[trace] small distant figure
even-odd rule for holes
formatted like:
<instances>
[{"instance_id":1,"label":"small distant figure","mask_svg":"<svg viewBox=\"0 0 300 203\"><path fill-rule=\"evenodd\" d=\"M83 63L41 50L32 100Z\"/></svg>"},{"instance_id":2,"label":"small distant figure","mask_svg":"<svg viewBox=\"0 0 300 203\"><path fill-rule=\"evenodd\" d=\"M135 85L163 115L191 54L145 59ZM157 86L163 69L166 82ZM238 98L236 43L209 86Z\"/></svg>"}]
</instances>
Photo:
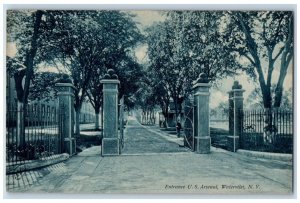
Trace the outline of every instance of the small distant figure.
<instances>
[{"instance_id":1,"label":"small distant figure","mask_svg":"<svg viewBox=\"0 0 300 203\"><path fill-rule=\"evenodd\" d=\"M178 120L176 125L177 135L178 139L180 136L180 131L182 127L180 122Z\"/></svg>"}]
</instances>

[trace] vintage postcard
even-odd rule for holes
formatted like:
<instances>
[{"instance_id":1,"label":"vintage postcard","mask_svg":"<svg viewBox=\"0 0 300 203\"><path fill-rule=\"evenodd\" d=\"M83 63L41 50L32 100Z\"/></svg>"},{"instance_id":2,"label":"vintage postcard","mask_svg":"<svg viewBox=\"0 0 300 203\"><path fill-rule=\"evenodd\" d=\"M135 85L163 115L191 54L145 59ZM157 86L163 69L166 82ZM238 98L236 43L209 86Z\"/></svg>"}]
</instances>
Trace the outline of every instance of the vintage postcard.
<instances>
[{"instance_id":1,"label":"vintage postcard","mask_svg":"<svg viewBox=\"0 0 300 203\"><path fill-rule=\"evenodd\" d=\"M295 148L294 139L294 44L295 14L293 9L230 10L104 10L100 8L88 9L56 9L42 10L34 8L30 9L6 9L6 52L5 59L6 99L5 180L6 192L10 194L112 194L251 195L279 195L290 196L294 194L294 168L293 153Z\"/></svg>"}]
</instances>

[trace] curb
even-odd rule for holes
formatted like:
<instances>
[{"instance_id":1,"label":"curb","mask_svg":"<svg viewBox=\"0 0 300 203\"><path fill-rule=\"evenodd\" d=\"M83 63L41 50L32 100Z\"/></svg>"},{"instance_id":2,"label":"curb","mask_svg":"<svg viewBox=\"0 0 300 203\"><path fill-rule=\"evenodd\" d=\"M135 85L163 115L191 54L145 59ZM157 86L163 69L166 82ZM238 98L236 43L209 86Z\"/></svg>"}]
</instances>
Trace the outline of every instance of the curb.
<instances>
[{"instance_id":1,"label":"curb","mask_svg":"<svg viewBox=\"0 0 300 203\"><path fill-rule=\"evenodd\" d=\"M270 159L274 160L287 161L293 161L293 155L291 154L276 153L266 152L262 152L246 150L238 149L237 152L239 154L253 157L262 158Z\"/></svg>"},{"instance_id":2,"label":"curb","mask_svg":"<svg viewBox=\"0 0 300 203\"><path fill-rule=\"evenodd\" d=\"M7 176L9 174L23 172L31 170L40 168L51 165L59 163L68 159L69 159L69 154L65 153L61 154L55 155L49 157L43 158L36 160L30 160L19 163L7 164L6 167L6 172Z\"/></svg>"}]
</instances>

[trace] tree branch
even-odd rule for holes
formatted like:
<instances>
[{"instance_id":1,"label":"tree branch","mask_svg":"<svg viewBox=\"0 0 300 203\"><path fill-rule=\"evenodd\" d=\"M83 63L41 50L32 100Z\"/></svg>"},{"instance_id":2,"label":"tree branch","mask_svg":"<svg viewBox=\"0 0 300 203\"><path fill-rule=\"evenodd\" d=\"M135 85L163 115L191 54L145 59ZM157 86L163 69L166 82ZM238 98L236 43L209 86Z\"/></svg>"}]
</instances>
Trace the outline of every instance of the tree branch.
<instances>
[{"instance_id":1,"label":"tree branch","mask_svg":"<svg viewBox=\"0 0 300 203\"><path fill-rule=\"evenodd\" d=\"M243 56L247 58L251 63L254 67L256 65L252 58L246 54L243 54Z\"/></svg>"},{"instance_id":2,"label":"tree branch","mask_svg":"<svg viewBox=\"0 0 300 203\"><path fill-rule=\"evenodd\" d=\"M285 47L284 45L282 48L281 46L281 48L277 54L273 59L275 62L277 59L282 53Z\"/></svg>"}]
</instances>

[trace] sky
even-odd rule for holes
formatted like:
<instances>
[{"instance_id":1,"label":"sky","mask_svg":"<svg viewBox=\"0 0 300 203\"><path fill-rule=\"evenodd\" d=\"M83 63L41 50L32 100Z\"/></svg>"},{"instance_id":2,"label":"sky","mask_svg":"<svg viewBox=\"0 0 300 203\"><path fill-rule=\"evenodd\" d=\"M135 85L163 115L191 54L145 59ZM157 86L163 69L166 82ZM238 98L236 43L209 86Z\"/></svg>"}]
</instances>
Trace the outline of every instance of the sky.
<instances>
[{"instance_id":1,"label":"sky","mask_svg":"<svg viewBox=\"0 0 300 203\"><path fill-rule=\"evenodd\" d=\"M165 16L163 16L161 11L145 10L138 10L134 11L130 11L130 13L137 15L136 16L134 19L141 24L138 25L138 26L144 28L151 25L155 22L159 22L165 20Z\"/></svg>"},{"instance_id":2,"label":"sky","mask_svg":"<svg viewBox=\"0 0 300 203\"><path fill-rule=\"evenodd\" d=\"M154 23L156 22L160 22L165 20L165 16L163 16L161 11L156 11L146 10L144 11L131 11L129 12L137 16L133 19L138 23L138 28L143 32L145 28L149 27L150 26ZM139 61L139 62L143 63L147 61L147 45L143 44L145 45L138 46L135 50L135 54Z\"/></svg>"},{"instance_id":3,"label":"sky","mask_svg":"<svg viewBox=\"0 0 300 203\"><path fill-rule=\"evenodd\" d=\"M224 102L228 101L228 91L230 91L233 84L233 81L238 80L245 90L246 90L244 94L244 98L247 99L252 90L256 87L252 80L245 74L243 74L233 77L228 77L218 81L218 85L215 85L211 88L210 107L214 108L218 106L220 102ZM144 10L140 10L136 11L128 11L132 14L137 15L133 18L138 24L139 29L143 32L144 29L156 22L160 22L165 20L165 16L163 15L161 11ZM135 54L138 59L140 63L144 63L148 60L147 55L147 44L142 44L135 49ZM284 83L284 87L286 90L293 86L293 67L292 69L293 64L291 63ZM8 43L6 52L8 56L14 56L16 52L15 44L11 43ZM279 76L279 64L277 64L274 71L273 76L274 82ZM54 70L50 67L49 67L44 67L44 71Z\"/></svg>"}]
</instances>

